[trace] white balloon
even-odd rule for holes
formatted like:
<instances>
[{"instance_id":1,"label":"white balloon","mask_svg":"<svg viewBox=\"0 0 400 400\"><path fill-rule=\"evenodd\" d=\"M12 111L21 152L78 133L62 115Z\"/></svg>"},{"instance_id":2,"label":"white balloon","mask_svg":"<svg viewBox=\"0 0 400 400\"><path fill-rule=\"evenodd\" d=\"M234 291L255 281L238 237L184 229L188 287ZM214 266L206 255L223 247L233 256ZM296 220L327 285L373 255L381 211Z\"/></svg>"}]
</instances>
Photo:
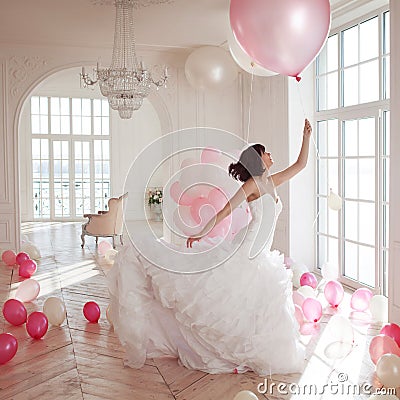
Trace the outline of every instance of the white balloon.
<instances>
[{"instance_id":1,"label":"white balloon","mask_svg":"<svg viewBox=\"0 0 400 400\"><path fill-rule=\"evenodd\" d=\"M297 292L304 296L306 298L316 298L316 296L315 292L313 288L309 286L301 286L301 287L297 289Z\"/></svg>"},{"instance_id":2,"label":"white balloon","mask_svg":"<svg viewBox=\"0 0 400 400\"><path fill-rule=\"evenodd\" d=\"M343 316L339 315L332 316L327 325L325 332L327 336L331 338L331 342L339 342L352 344L354 340L354 331L350 321Z\"/></svg>"},{"instance_id":3,"label":"white balloon","mask_svg":"<svg viewBox=\"0 0 400 400\"><path fill-rule=\"evenodd\" d=\"M342 207L342 198L331 190L327 200L328 204L328 207L333 210L336 211L340 210Z\"/></svg>"},{"instance_id":4,"label":"white balloon","mask_svg":"<svg viewBox=\"0 0 400 400\"><path fill-rule=\"evenodd\" d=\"M57 297L48 297L44 303L43 308L43 313L47 316L49 324L56 326L60 326L64 321L66 317L66 309L65 305L63 301Z\"/></svg>"},{"instance_id":5,"label":"white balloon","mask_svg":"<svg viewBox=\"0 0 400 400\"><path fill-rule=\"evenodd\" d=\"M197 89L216 89L226 87L233 83L237 76L237 69L236 65L230 56L223 48L215 46L205 46L197 49L190 54L185 63L185 74L190 84Z\"/></svg>"},{"instance_id":6,"label":"white balloon","mask_svg":"<svg viewBox=\"0 0 400 400\"><path fill-rule=\"evenodd\" d=\"M232 57L239 66L241 68L247 72L254 75L267 77L277 75L277 73L266 69L262 67L255 63L249 55L241 48L234 35L231 28L228 31L228 43L230 51Z\"/></svg>"},{"instance_id":7,"label":"white balloon","mask_svg":"<svg viewBox=\"0 0 400 400\"><path fill-rule=\"evenodd\" d=\"M375 321L384 322L388 322L388 300L385 296L381 295L374 295L371 299L369 307L372 317Z\"/></svg>"},{"instance_id":8,"label":"white balloon","mask_svg":"<svg viewBox=\"0 0 400 400\"><path fill-rule=\"evenodd\" d=\"M339 276L338 267L338 266L332 263L326 262L322 265L321 269L321 273L323 278L329 281L332 280L337 280L338 276Z\"/></svg>"},{"instance_id":9,"label":"white balloon","mask_svg":"<svg viewBox=\"0 0 400 400\"><path fill-rule=\"evenodd\" d=\"M24 252L26 252L30 257L33 260L38 260L41 258L41 254L39 250L36 246L29 242L25 242L21 247L21 251Z\"/></svg>"},{"instance_id":10,"label":"white balloon","mask_svg":"<svg viewBox=\"0 0 400 400\"><path fill-rule=\"evenodd\" d=\"M258 397L252 392L247 390L237 393L233 400L258 400Z\"/></svg>"},{"instance_id":11,"label":"white balloon","mask_svg":"<svg viewBox=\"0 0 400 400\"><path fill-rule=\"evenodd\" d=\"M376 365L376 374L379 380L385 387L390 388L395 388L399 387L400 383L400 357L394 354L385 354L380 357Z\"/></svg>"}]
</instances>

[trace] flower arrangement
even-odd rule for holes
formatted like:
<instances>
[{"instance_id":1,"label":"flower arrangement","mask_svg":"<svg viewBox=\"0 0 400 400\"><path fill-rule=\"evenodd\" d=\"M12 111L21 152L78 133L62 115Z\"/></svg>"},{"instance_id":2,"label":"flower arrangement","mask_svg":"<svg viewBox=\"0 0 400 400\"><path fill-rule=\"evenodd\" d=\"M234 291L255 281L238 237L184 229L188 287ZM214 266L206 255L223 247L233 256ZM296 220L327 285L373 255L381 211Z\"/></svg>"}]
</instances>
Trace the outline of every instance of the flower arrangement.
<instances>
[{"instance_id":1,"label":"flower arrangement","mask_svg":"<svg viewBox=\"0 0 400 400\"><path fill-rule=\"evenodd\" d=\"M150 206L154 204L162 204L163 198L163 193L161 188L156 188L156 189L148 191L148 203Z\"/></svg>"}]
</instances>

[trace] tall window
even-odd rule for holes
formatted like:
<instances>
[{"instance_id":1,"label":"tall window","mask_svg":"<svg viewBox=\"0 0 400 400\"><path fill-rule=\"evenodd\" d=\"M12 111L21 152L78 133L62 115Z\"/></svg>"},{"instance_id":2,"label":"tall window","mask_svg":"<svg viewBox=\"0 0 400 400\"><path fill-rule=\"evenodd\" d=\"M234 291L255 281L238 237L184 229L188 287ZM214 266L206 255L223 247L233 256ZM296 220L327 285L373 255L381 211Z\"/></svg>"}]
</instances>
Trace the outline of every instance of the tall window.
<instances>
[{"instance_id":1,"label":"tall window","mask_svg":"<svg viewBox=\"0 0 400 400\"><path fill-rule=\"evenodd\" d=\"M72 98L46 97L31 97L32 160L33 182L33 214L35 219L72 219L81 218L83 214L107 209L107 205L110 194L110 149L109 126L109 108L107 100Z\"/></svg>"},{"instance_id":2,"label":"tall window","mask_svg":"<svg viewBox=\"0 0 400 400\"><path fill-rule=\"evenodd\" d=\"M390 83L389 72L390 57L389 38L389 12L385 11L338 31L330 36L316 63L317 144L318 148L317 171L317 208L319 213L317 228L317 262L319 266L327 260L340 266L342 281L355 287L363 285L379 288L387 295L387 284L389 205L388 201L389 185L389 87ZM329 209L327 200L331 189L343 198L343 207L339 212Z\"/></svg>"}]
</instances>

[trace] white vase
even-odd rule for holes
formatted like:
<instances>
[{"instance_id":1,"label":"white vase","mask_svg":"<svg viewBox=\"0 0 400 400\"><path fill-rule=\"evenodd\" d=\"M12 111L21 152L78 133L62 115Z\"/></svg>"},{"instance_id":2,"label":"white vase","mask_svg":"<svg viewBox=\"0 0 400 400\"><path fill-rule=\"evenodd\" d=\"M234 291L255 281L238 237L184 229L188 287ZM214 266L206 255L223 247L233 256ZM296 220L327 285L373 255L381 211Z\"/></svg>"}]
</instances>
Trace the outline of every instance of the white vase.
<instances>
[{"instance_id":1,"label":"white vase","mask_svg":"<svg viewBox=\"0 0 400 400\"><path fill-rule=\"evenodd\" d=\"M160 204L154 203L156 204L152 204L152 209L155 221L162 221L162 211L161 204Z\"/></svg>"}]
</instances>

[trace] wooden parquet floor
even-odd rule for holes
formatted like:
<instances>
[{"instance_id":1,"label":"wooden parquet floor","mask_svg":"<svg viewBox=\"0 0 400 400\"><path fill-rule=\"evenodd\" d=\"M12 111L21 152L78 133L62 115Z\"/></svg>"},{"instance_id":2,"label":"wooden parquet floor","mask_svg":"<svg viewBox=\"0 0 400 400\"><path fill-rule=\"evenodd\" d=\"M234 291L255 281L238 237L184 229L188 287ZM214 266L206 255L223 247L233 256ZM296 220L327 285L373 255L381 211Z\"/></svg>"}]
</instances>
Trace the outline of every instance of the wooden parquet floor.
<instances>
[{"instance_id":1,"label":"wooden parquet floor","mask_svg":"<svg viewBox=\"0 0 400 400\"><path fill-rule=\"evenodd\" d=\"M259 399L296 399L307 398L330 399L330 393L314 397L274 392L264 394L257 392L257 386L265 380L252 373L223 375L211 375L197 371L192 371L178 365L177 360L172 358L149 359L140 371L123 366L124 354L117 337L106 318L108 298L105 276L110 267L97 253L94 241L88 238L86 246L82 251L79 240L80 223L26 223L22 233L41 250L42 256L38 264L38 270L33 277L41 284L40 296L34 301L26 304L28 313L35 310L42 311L43 302L50 296L60 297L65 303L67 311L67 320L59 327L50 326L46 335L40 341L30 338L24 326L14 327L5 321L2 313L0 317L0 332L10 332L18 338L19 346L17 354L12 360L0 367L0 399L24 400L29 399L80 399L195 400L232 400L240 390L249 390L257 394ZM334 379L339 372L347 374L350 383L374 382L374 368L368 356L368 343L380 327L370 325L363 316L351 316L355 330L357 346L345 360L329 360L324 355L323 330L330 316L324 315L319 333L312 336L303 336L302 340L307 352L307 365L303 374L283 375L274 375L268 378L268 382L304 385L310 383L321 385ZM17 270L0 263L0 305L14 295L20 281ZM96 301L102 310L99 324L89 324L84 318L82 312L83 305L90 300ZM343 398L368 399L367 395L347 396L333 396L334 399Z\"/></svg>"}]
</instances>

